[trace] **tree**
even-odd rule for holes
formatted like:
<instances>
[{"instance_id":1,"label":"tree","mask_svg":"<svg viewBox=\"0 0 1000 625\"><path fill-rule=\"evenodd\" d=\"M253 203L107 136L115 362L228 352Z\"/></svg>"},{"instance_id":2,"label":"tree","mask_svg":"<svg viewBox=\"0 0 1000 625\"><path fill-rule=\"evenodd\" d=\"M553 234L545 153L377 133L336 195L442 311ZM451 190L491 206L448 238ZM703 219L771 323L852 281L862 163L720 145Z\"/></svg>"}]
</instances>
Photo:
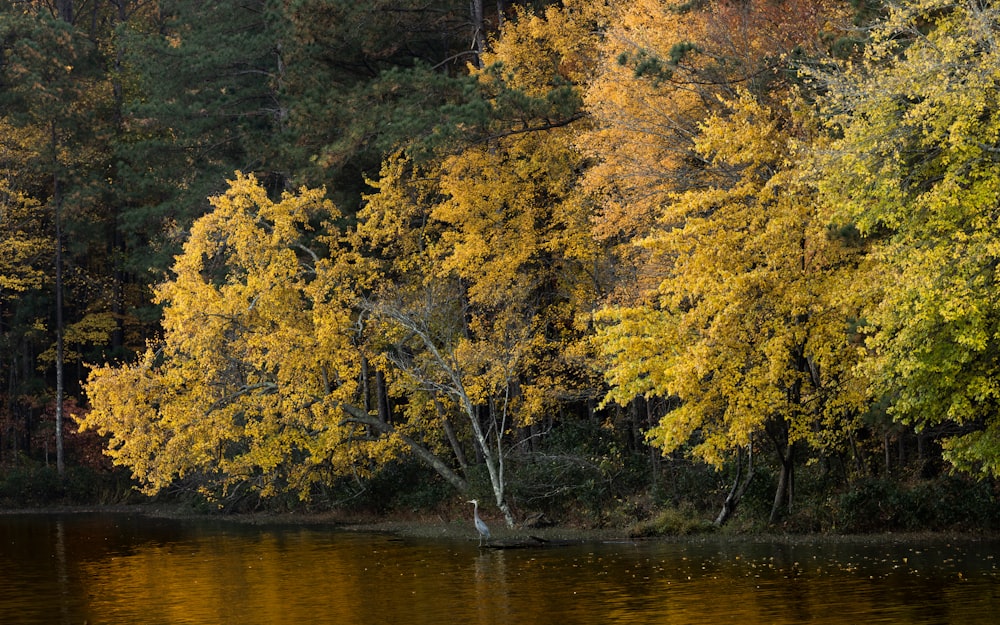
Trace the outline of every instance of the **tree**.
<instances>
[{"instance_id":1,"label":"tree","mask_svg":"<svg viewBox=\"0 0 1000 625\"><path fill-rule=\"evenodd\" d=\"M41 219L39 202L21 192L10 188L8 179L0 179L0 304L10 295L39 288L45 279L46 273L42 268L41 256L51 253L50 240L45 236L44 229L45 220ZM4 134L9 137L15 130L6 127Z\"/></svg>"},{"instance_id":2,"label":"tree","mask_svg":"<svg viewBox=\"0 0 1000 625\"><path fill-rule=\"evenodd\" d=\"M997 174L1000 107L997 71L1000 53L996 42L1000 13L994 2L918 0L891 4L885 19L875 26L861 63L843 66L843 71L819 76L829 95L824 101L834 135L839 137L820 160L821 187L843 223L857 228L872 244L877 280L869 286L866 334L869 355L864 367L895 418L918 428L951 423L953 435L944 440L945 456L957 467L1000 476L1000 421L996 416L1000 393L1000 362L996 357L1000 314L995 298L998 265L996 210L1000 196Z\"/></svg>"},{"instance_id":3,"label":"tree","mask_svg":"<svg viewBox=\"0 0 1000 625\"><path fill-rule=\"evenodd\" d=\"M57 469L61 477L65 467L63 448L63 407L66 385L64 372L67 323L63 298L67 287L66 272L69 246L66 231L78 234L86 231L80 225L88 223L92 207L92 175L103 160L99 150L101 125L88 120L90 114L100 114L106 101L100 89L102 82L97 69L95 45L69 23L72 16L72 3L62 1L55 16L42 7L29 6L20 11L11 11L0 17L0 39L3 43L2 77L7 86L1 97L6 107L5 126L40 143L30 149L17 151L32 160L21 164L20 179L14 189L44 202L51 213L54 294L52 312L54 336L51 360L55 371L55 441ZM87 247L90 237L80 237L78 249Z\"/></svg>"},{"instance_id":4,"label":"tree","mask_svg":"<svg viewBox=\"0 0 1000 625\"><path fill-rule=\"evenodd\" d=\"M353 211L365 190L365 177L375 177L385 156L407 145L415 152L423 141L432 148L451 137L451 127L476 113L475 98L466 64L476 52L468 48L476 28L470 24L470 3L463 0L379 0L372 2L302 0L286 4L283 14L287 24L287 38L282 51L286 69L281 82L288 115L282 142L284 159L293 164L299 181L313 185L325 184L349 213Z\"/></svg>"},{"instance_id":5,"label":"tree","mask_svg":"<svg viewBox=\"0 0 1000 625\"><path fill-rule=\"evenodd\" d=\"M609 358L610 401L626 402L636 395L677 397L680 405L663 416L648 437L666 453L691 443L691 453L718 468L733 450L771 443L781 469L770 519L777 520L781 504L792 506L796 455L804 442L821 450L837 444L839 434L852 428L859 395L851 390L856 351L845 330L851 313L837 297L844 280L840 271L851 251L829 236L813 190L796 179L797 145L805 129L744 92L737 100L725 101L728 113L713 115L703 124L695 147L716 174L715 184L678 194L661 215L659 229L643 242L660 266L659 282L645 305L608 309L598 341Z\"/></svg>"},{"instance_id":6,"label":"tree","mask_svg":"<svg viewBox=\"0 0 1000 625\"><path fill-rule=\"evenodd\" d=\"M638 0L609 3L599 57L594 58L594 76L584 93L588 111L595 120L593 129L583 135L580 147L597 161L587 174L586 187L600 199L594 234L612 242L623 242L623 263L643 262L630 260L635 251L629 240L646 235L671 194L704 184L700 179L706 163L694 147L700 121L719 108L719 97L734 99L737 89L747 90L766 100L773 87L780 101L793 58L824 53L823 40L846 17L842 2L803 0L702 1Z\"/></svg>"},{"instance_id":7,"label":"tree","mask_svg":"<svg viewBox=\"0 0 1000 625\"><path fill-rule=\"evenodd\" d=\"M8 179L5 175L0 181L0 352L3 356L0 366L8 385L6 394L2 392L3 402L0 406L0 424L4 425L0 433L0 458L9 450L17 450L16 434L23 420L17 418L18 409L16 395L23 388L19 373L24 372L24 330L19 318L31 293L40 291L48 278L48 260L52 258L51 239L46 231L45 209L38 201L10 188ZM18 134L15 129L4 127L0 134L8 139Z\"/></svg>"},{"instance_id":8,"label":"tree","mask_svg":"<svg viewBox=\"0 0 1000 625\"><path fill-rule=\"evenodd\" d=\"M298 306L307 311L314 311L313 323L319 324L322 317L325 323L348 323L348 319L352 314L357 317L352 321L359 333L354 337L353 362L357 369L351 383L354 387L354 403L349 403L346 397L341 397L341 410L346 414L338 426L355 437L359 437L384 450L397 450L408 449L427 462L459 489L463 490L467 487L463 479L457 476L447 463L442 463L433 450L436 440L433 431L429 434L419 418L409 422L401 420L388 409L386 402L388 393L397 392L391 388L394 383L398 384L400 374L381 353L370 353L365 343L368 339L367 335L360 332L372 325L367 316L376 311L387 310L388 300L383 301L378 308L373 304L351 310L351 306L344 304L343 312L335 312L342 309L326 303L322 298L316 299L301 292L289 300L289 310L287 324L297 317L290 313ZM189 279L196 285L184 287L199 292L198 296L179 296L185 291L174 288L160 287L157 301L167 306L164 322L167 332L158 355L155 350L134 366L100 368L94 373L88 386L98 414L93 421L94 427L102 427L109 432L126 431L128 426L124 424L131 418L139 419L138 414L158 415L163 411L150 406L164 406L165 400L159 399L136 403L133 409L126 409L116 394L131 385L161 389L177 388L182 382L173 380L189 380L183 384L188 384L198 370L209 380L216 376L213 367L221 370L221 366L202 364L179 366L181 362L189 363L190 356L173 351L179 349L183 334L173 330L178 319L185 319L191 323L191 317L183 317L198 307L211 308L208 303L196 304L197 298L206 298L205 302L212 302L211 289L206 290L197 280L196 276ZM234 470L236 460L226 460L225 465L212 464L202 456L178 456L176 465L168 465L170 454L164 454L164 460L154 476L153 469L139 468L145 466L140 458L141 451L135 451L123 440L116 439L116 445L121 444L120 448L113 446L113 451L120 462L130 465L151 489L159 488L201 462L202 470L220 474L219 482L231 485L267 469L246 465L247 469L242 472ZM340 274L348 281L338 288L339 298L354 297L359 298L368 293L374 292L374 273L364 278L358 277L365 272L360 267L368 267L369 260L358 257L353 262L358 263L354 274ZM201 323L200 328L204 337L210 337L218 349L232 350L242 339L232 336L219 327ZM220 276L241 275L247 271L240 265L240 261L225 258L219 260ZM212 213L211 223L217 223L221 220L238 221L237 217L226 213L219 204ZM337 260L330 265L340 271L347 271L344 267L351 264L344 259L346 253L341 250L331 253ZM146 450L162 444L164 447L181 443L168 443L165 439L161 441L152 440L136 444ZM305 2L287 8L305 12L318 11L322 8ZM331 6L325 8L336 13L341 11L368 13L355 6ZM172 37L180 39L178 45L185 46L185 31L179 28L176 35L168 35L166 43L171 46ZM307 272L316 276L310 280L317 285L323 283L322 277L329 274L314 269ZM297 54L303 49L296 47L308 43L308 38L300 32L295 39L295 49ZM305 100L295 100L288 111L304 112ZM410 414L417 415L419 398L415 397L407 408ZM586 219L578 217L573 225L580 232L585 232ZM414 154L420 152L420 142L423 136L410 139ZM336 226L328 224L328 235L331 242L338 237ZM188 284L187 274L179 274L177 279L167 284ZM186 245L186 249L195 250L198 244L193 236ZM150 136L155 138L161 132L154 126L149 126ZM207 236L200 233L208 226L203 225L191 231L202 237ZM444 406L439 397L436 402L431 402L435 411ZM229 194L246 192L245 184L239 183L240 190L231 190ZM248 393L247 402L260 400L255 393ZM247 321L241 324L254 328L258 322L255 316L253 322ZM282 56L282 61L301 58L294 55ZM382 74L383 79L394 71L391 66ZM532 176L540 172L532 173L530 166L523 175ZM256 366L244 364L239 367L239 371ZM295 22L303 27L314 22L298 22L299 16ZM413 67L414 75L421 73L424 69ZM397 49L389 55L406 55ZM280 473L289 471L288 466L283 464ZM295 71L305 71L306 66L298 66ZM253 386L248 381L236 387ZM559 140L565 142L569 136L561 135ZM372 236L381 239L386 235L380 233ZM203 406L201 412L215 412ZM499 435L504 436L506 428L501 428ZM428 19L436 14L432 11L427 13ZM384 86L392 82L387 80L379 83ZM498 239L495 245L499 248L503 243ZM286 407L289 412L302 409ZM359 248L364 248L364 244L354 242ZM191 443L193 439L176 438ZM413 280L413 275L407 274L407 279ZM302 328L306 328L307 323L302 322ZM271 262L262 258L261 263ZM395 46L391 41L384 44ZM240 445L258 444L247 442ZM326 257L319 254L320 261ZM422 74L430 77L434 73ZM402 259L403 264L411 261ZM297 450L293 455L303 453ZM558 167L566 167L565 162ZM387 254L384 249L379 254ZM219 434L216 438L229 434ZM233 458L242 457L238 453ZM336 453L349 453L344 450ZM243 436L237 432L234 436ZM385 146L394 145L386 142ZM477 149L476 154L483 153Z\"/></svg>"},{"instance_id":9,"label":"tree","mask_svg":"<svg viewBox=\"0 0 1000 625\"><path fill-rule=\"evenodd\" d=\"M130 13L118 26L114 40L120 80L122 127L114 141L116 205L121 206L117 224L129 264L125 269L148 281L161 279L191 222L209 209L208 198L221 192L233 170L254 172L275 195L284 190L292 171L278 158L276 145L288 113L279 91L285 65L282 57L283 23L273 1L256 0L235 6L227 2L212 1L168 0L158 3L155 14Z\"/></svg>"},{"instance_id":10,"label":"tree","mask_svg":"<svg viewBox=\"0 0 1000 625\"><path fill-rule=\"evenodd\" d=\"M226 488L252 486L265 495L289 489L307 494L309 485L333 458L332 451L345 435L333 413L338 398L350 397L356 380L350 360L341 361L345 349L350 351L350 329L329 326L333 311L320 311L319 301L331 308L341 303L319 275L326 263L312 247L322 244L309 235L310 221L331 219L336 213L317 191L288 194L273 203L253 177L238 176L227 193L212 200L215 210L198 220L174 267L176 277L157 288L157 300L165 305L163 345L151 346L135 364L97 367L92 371L86 388L92 408L80 425L111 436L108 452L116 464L128 466L150 493L189 475L199 476L200 485L210 491L217 484Z\"/></svg>"},{"instance_id":11,"label":"tree","mask_svg":"<svg viewBox=\"0 0 1000 625\"><path fill-rule=\"evenodd\" d=\"M782 502L791 505L796 452L811 438L810 429L825 419L835 431L846 411L835 396L851 358L843 328L847 305L830 303L831 316L815 314L842 253L826 236L814 189L800 181L803 171L792 165L812 130L792 114L800 96L793 91L796 57L821 53L824 34L847 15L837 2L708 2L676 3L647 0L613 5L599 68L585 95L596 122L580 143L596 161L584 181L599 208L594 220L594 234L613 249L615 285L597 342L609 358L610 399L625 406L640 397L669 399L680 407L661 415L649 439L666 453L693 444L692 453L718 467L737 450L767 440L773 445L781 472L771 518L777 518ZM726 521L743 486L736 484L718 522ZM745 484L754 473L740 471Z\"/></svg>"},{"instance_id":12,"label":"tree","mask_svg":"<svg viewBox=\"0 0 1000 625\"><path fill-rule=\"evenodd\" d=\"M412 401L419 392L431 394L433 407L453 407L457 414L431 419L447 431L453 421L461 421L486 469L496 504L511 526L514 518L507 499L506 466L513 448L525 442L518 435L562 403L579 402L594 394L595 377L573 360L595 300L593 267L598 253L589 234L588 207L573 190L584 165L573 145L572 123L583 123L577 82L585 75L580 52L592 44L585 19L575 19L569 11L551 9L543 15L518 12L507 23L502 39L481 56L486 66L477 74L490 114L488 123L473 131L473 142L452 154L419 165L401 154L389 160L359 216L358 246L384 258L384 275L393 279L390 287L373 292L370 310L379 321L387 359L405 375ZM464 454L452 443L460 465Z\"/></svg>"},{"instance_id":13,"label":"tree","mask_svg":"<svg viewBox=\"0 0 1000 625\"><path fill-rule=\"evenodd\" d=\"M305 190L270 201L264 188L252 177L238 175L226 194L212 199L214 210L196 221L174 268L175 277L157 287L157 301L165 306L163 343L153 345L134 363L95 367L85 387L93 409L80 420L81 426L111 436L107 452L116 464L129 467L147 492L156 492L185 478L210 496L237 496L246 488L264 497L290 491L308 499L314 484L341 475L364 474L371 470L367 458L383 464L409 448L460 488L465 484L404 430L362 408L364 352L358 330L359 294L376 278L364 261L338 245L339 234L332 222L338 214L320 190ZM313 224L327 232L313 234Z\"/></svg>"}]
</instances>

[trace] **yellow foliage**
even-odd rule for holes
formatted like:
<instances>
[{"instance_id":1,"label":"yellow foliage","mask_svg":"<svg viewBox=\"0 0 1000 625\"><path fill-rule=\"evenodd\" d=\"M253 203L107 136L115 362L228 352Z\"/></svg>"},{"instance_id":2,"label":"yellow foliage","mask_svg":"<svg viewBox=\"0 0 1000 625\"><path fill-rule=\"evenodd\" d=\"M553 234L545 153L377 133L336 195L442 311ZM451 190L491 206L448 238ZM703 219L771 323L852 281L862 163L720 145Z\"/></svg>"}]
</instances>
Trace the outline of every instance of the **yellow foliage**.
<instances>
[{"instance_id":1,"label":"yellow foliage","mask_svg":"<svg viewBox=\"0 0 1000 625\"><path fill-rule=\"evenodd\" d=\"M494 98L484 140L417 163L403 151L388 155L349 232L332 225L339 216L320 190L305 189L273 199L252 177L239 175L193 226L170 280L156 288L156 302L164 306L163 339L134 364L95 368L86 387L94 408L82 424L112 435L111 457L132 469L151 492L191 473L211 474L224 484L249 482L266 495L287 484L303 492L325 471L363 470L361 459L394 459L414 437L441 446L440 427L463 413L483 452L500 452L512 428L531 424L568 398L592 397L598 365L607 363L608 403L657 396L680 401L648 435L665 452L694 443L693 454L718 467L732 448L749 445L776 431L821 448L851 426L864 392L853 373L858 354L847 326L856 319L855 283L877 281L872 265L858 267L857 250L827 229L829 216L808 176L805 145L816 142L817 122L778 69L799 45L818 42L846 11L837 0L706 1L681 7L673 0L565 1L542 12L515 11L482 59L481 88ZM363 380L377 371L398 412L387 436L344 418L345 405L367 393ZM953 296L937 308L950 320L974 320L987 309L962 298L981 284L933 284ZM927 133L955 138L956 150L973 151L968 122L926 126ZM992 339L984 325L961 334L964 344L979 350ZM939 198L924 207L943 224L957 207ZM957 262L941 251L913 261L928 264ZM862 176L863 158L844 157L844 169ZM898 155L898 148L877 143L879 155ZM890 203L905 190L891 187L883 193ZM920 316L920 301L897 301ZM996 392L986 380L975 387L986 395ZM610 303L595 319L592 313L604 297Z\"/></svg>"},{"instance_id":2,"label":"yellow foliage","mask_svg":"<svg viewBox=\"0 0 1000 625\"><path fill-rule=\"evenodd\" d=\"M224 486L248 481L266 496L286 487L306 493L310 483L328 471L353 470L358 453L376 453L378 445L347 444L356 426L345 425L341 406L355 397L360 363L352 307L356 304L350 282L354 266L349 253L320 256L310 235L310 223L337 216L321 190L301 190L272 202L254 178L238 174L225 194L211 199L214 210L193 224L190 238L174 264L175 277L156 289L157 301L164 305L163 344L152 348L136 364L95 368L86 387L93 408L80 424L111 436L108 452L117 464L128 466L151 493L190 473L214 476Z\"/></svg>"},{"instance_id":3,"label":"yellow foliage","mask_svg":"<svg viewBox=\"0 0 1000 625\"><path fill-rule=\"evenodd\" d=\"M584 84L595 64L594 56L598 40L598 28L605 22L607 8L598 3L573 0L560 7L550 7L541 15L530 14L526 9L518 9L502 31L502 35L492 42L489 50L482 55L483 64L487 66L500 63L511 85L534 97L544 97L558 79L573 84Z\"/></svg>"},{"instance_id":4,"label":"yellow foliage","mask_svg":"<svg viewBox=\"0 0 1000 625\"><path fill-rule=\"evenodd\" d=\"M975 434L947 441L948 456L959 466L996 474L996 451L1000 446L995 417L1000 394L1000 364L995 356L998 310L995 294L1000 232L995 214L1000 192L996 155L1000 129L1000 51L995 41L1000 10L993 4L971 1L916 0L890 6L859 63L846 65L841 72L814 76L826 87L825 110L837 135L819 162L821 188L842 222L853 224L872 245L871 290L867 292L867 357L863 370L875 383L875 392L891 399L890 413L896 418L922 426L946 421L977 425Z\"/></svg>"},{"instance_id":5,"label":"yellow foliage","mask_svg":"<svg viewBox=\"0 0 1000 625\"><path fill-rule=\"evenodd\" d=\"M695 140L736 147L743 141L726 138L728 133L756 131L751 119L749 129L719 129L720 136L707 138L703 124L713 112L725 116L719 96L731 101L735 84L782 102L787 94L787 86L774 81L774 68L793 50L809 49L821 41L820 32L830 31L846 18L846 4L832 0L810 0L729 2L712 0L685 4L670 0L636 0L606 3L611 7L594 74L585 91L586 108L594 120L593 128L579 137L578 147L595 162L587 172L581 188L595 200L594 236L615 245L619 264L637 274L640 289L648 287L646 280L655 280L656 263L629 242L649 234L664 206L674 203L673 195L691 188L725 188L730 182L717 179L721 172L705 163L707 146L697 146ZM626 300L636 294L622 287L616 297Z\"/></svg>"},{"instance_id":6,"label":"yellow foliage","mask_svg":"<svg viewBox=\"0 0 1000 625\"><path fill-rule=\"evenodd\" d=\"M856 355L844 330L851 311L831 298L831 279L849 252L827 236L824 219L814 191L797 179L795 144L787 122L780 124L777 112L745 92L723 102L725 109L706 118L694 143L700 155L724 174L719 185L674 194L662 213L661 227L643 241L661 268L660 281L645 305L605 310L597 341L609 360L608 379L613 388L607 399L623 403L640 394L679 398L680 407L668 413L649 434L651 441L668 452L685 445L697 431L699 442L691 453L719 467L729 449L745 446L764 435L765 429L776 426L788 431L789 440L806 439L817 445L828 444L811 435L835 413L834 430L850 427L847 408L832 396L847 397Z\"/></svg>"},{"instance_id":7,"label":"yellow foliage","mask_svg":"<svg viewBox=\"0 0 1000 625\"><path fill-rule=\"evenodd\" d=\"M380 259L392 282L374 289L365 331L386 348L388 357L403 373L408 405L416 396L429 398L407 409L408 426L458 415L481 449L501 459L512 429L541 418L576 385L591 382L579 374L585 367L572 368L563 354L580 336L595 298L592 269L600 254L591 234L590 206L578 191L579 176L587 165L573 144L585 120L569 111L571 121L532 117L538 110L504 110L492 122L493 139L418 166L398 153L387 159L359 217L355 245ZM538 15L520 11L505 23L502 35L482 58L487 67L479 75L488 91L493 86L506 97L513 92L534 104L572 102L591 65L596 39L594 24L600 17L591 3L571 2ZM479 432L480 419L490 427Z\"/></svg>"},{"instance_id":8,"label":"yellow foliage","mask_svg":"<svg viewBox=\"0 0 1000 625\"><path fill-rule=\"evenodd\" d=\"M43 259L47 260L54 245L43 236L41 212L43 208L38 202L22 193L10 188L8 180L0 177L0 291L18 292L40 287L46 273L40 268ZM0 119L0 132L17 134L14 129L9 129Z\"/></svg>"},{"instance_id":9,"label":"yellow foliage","mask_svg":"<svg viewBox=\"0 0 1000 625\"><path fill-rule=\"evenodd\" d=\"M107 344L112 333L119 328L114 314L106 312L88 313L78 322L68 325L64 331L64 349L63 358L68 362L80 361L84 357L78 350L86 346L101 345ZM54 346L38 355L39 361L48 364L55 362L55 348Z\"/></svg>"}]
</instances>

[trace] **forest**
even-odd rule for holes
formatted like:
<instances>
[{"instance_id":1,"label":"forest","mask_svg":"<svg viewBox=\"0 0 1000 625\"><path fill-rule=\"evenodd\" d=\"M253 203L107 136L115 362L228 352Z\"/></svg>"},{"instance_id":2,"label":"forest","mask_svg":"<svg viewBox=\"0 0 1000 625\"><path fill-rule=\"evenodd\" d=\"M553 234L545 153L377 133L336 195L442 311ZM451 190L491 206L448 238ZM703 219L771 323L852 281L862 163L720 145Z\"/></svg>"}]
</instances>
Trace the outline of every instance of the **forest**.
<instances>
[{"instance_id":1,"label":"forest","mask_svg":"<svg viewBox=\"0 0 1000 625\"><path fill-rule=\"evenodd\" d=\"M996 530L1000 520L1000 141L1000 4L991 0L471 0L0 0L0 506L163 499L221 511L354 509L386 514L462 504L473 497L510 527L528 521L633 527L637 534L775 528L791 531Z\"/></svg>"}]
</instances>

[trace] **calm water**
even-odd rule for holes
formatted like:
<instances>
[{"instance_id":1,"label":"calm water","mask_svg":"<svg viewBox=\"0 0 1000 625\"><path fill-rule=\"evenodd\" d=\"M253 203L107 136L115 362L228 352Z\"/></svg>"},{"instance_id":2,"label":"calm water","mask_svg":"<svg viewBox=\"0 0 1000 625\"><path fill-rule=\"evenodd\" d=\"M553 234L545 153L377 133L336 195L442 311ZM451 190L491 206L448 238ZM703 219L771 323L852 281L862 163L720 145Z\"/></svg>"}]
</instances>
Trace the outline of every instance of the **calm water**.
<instances>
[{"instance_id":1,"label":"calm water","mask_svg":"<svg viewBox=\"0 0 1000 625\"><path fill-rule=\"evenodd\" d=\"M468 624L722 624L861 623L994 625L1000 621L1000 541L845 542L709 541L590 544L544 549L480 550L470 531L469 540L395 539L389 536L341 532L315 527L252 527L117 515L75 514L67 515L0 515L0 624L185 624Z\"/></svg>"}]
</instances>

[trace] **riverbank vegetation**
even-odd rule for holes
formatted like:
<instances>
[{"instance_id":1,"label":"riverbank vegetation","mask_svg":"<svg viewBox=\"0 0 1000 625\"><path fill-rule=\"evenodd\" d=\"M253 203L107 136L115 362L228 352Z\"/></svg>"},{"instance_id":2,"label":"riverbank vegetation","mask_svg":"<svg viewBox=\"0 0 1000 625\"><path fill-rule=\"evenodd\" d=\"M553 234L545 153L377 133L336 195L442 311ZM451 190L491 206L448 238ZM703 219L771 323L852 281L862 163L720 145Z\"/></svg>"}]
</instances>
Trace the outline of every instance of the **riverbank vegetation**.
<instances>
[{"instance_id":1,"label":"riverbank vegetation","mask_svg":"<svg viewBox=\"0 0 1000 625\"><path fill-rule=\"evenodd\" d=\"M346 510L373 515L449 509L474 496L504 525L566 523L633 528L636 534L779 528L790 531L995 530L1000 518L999 306L996 300L1000 141L1000 7L986 0L696 0L514 2L258 0L243 2L0 2L0 339L4 385L0 393L0 501L14 505L155 498L213 510Z\"/></svg>"}]
</instances>

